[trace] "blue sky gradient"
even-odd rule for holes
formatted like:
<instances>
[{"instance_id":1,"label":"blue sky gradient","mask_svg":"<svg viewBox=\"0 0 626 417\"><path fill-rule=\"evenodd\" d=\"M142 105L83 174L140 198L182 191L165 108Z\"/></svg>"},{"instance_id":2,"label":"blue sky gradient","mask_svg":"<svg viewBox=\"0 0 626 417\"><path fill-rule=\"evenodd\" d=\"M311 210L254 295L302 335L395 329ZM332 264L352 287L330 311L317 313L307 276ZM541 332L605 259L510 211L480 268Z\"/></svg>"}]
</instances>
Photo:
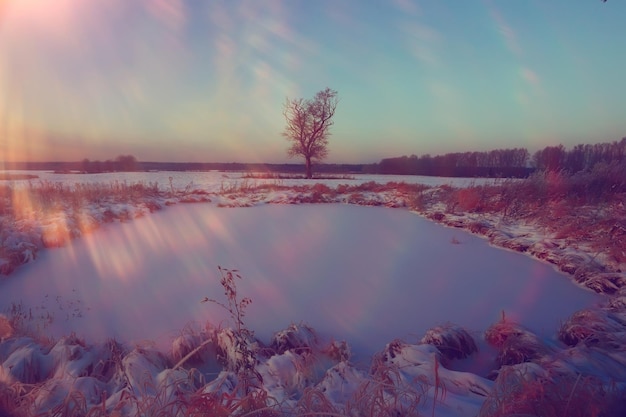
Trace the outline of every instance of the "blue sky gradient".
<instances>
[{"instance_id":1,"label":"blue sky gradient","mask_svg":"<svg viewBox=\"0 0 626 417\"><path fill-rule=\"evenodd\" d=\"M315 1L89 0L0 0L0 160L64 161L110 159L129 153L144 161L247 162L286 162L288 144L281 134L284 124L282 107L286 97L310 97L327 86L339 91L340 100L330 141L328 162L344 163L375 162L385 157L521 147L534 151L548 145L608 142L626 137L626 118L624 114L626 53L626 1L575 0L480 0L396 1L321 0Z\"/></svg>"}]
</instances>

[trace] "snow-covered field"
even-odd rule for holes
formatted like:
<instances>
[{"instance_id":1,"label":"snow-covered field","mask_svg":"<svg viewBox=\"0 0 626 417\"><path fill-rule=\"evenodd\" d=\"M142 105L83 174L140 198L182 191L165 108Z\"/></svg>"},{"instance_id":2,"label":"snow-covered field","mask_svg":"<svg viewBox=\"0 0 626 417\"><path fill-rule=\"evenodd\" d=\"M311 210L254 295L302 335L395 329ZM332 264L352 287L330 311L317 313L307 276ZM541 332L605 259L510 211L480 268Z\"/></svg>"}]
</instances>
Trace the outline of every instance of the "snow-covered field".
<instances>
[{"instance_id":1,"label":"snow-covered field","mask_svg":"<svg viewBox=\"0 0 626 417\"><path fill-rule=\"evenodd\" d=\"M470 185L497 182L499 179L473 178L459 178L395 175L335 175L336 179L289 179L259 178L252 174L237 172L206 171L200 172L172 172L168 171L146 172L128 172L87 174L65 173L54 173L47 171L35 171L14 170L5 172L12 174L18 174L37 175L36 179L11 181L13 185L25 185L41 181L62 183L68 185L83 183L109 183L115 181L133 183L142 182L148 184L157 184L162 189L168 190L172 185L176 190L186 189L198 189L210 192L215 192L245 186L251 187L266 184L277 184L287 186L297 186L323 183L333 186L340 184L357 185L373 181L378 183L397 182L435 186L446 184L452 186L461 187Z\"/></svg>"},{"instance_id":2,"label":"snow-covered field","mask_svg":"<svg viewBox=\"0 0 626 417\"><path fill-rule=\"evenodd\" d=\"M337 204L317 205L266 205L242 193L223 197L211 194L269 183L290 186L308 184L302 180L249 179L235 173L145 173L75 175L37 172L40 181L68 184L111 181L157 183L160 189L206 190L211 201L193 205L177 205L126 223L113 223L62 246L41 252L35 262L21 267L0 282L0 305L24 315L24 325L55 338L75 332L84 342L63 338L50 350L24 338L8 338L8 332L0 346L0 387L19 381L33 383L52 381L29 411L35 413L56 407L98 361L98 346L110 346L111 336L126 346L140 346L120 359L122 382L110 375L85 382L93 407L103 402L109 414L120 404L125 413L137 412L142 403L123 402L124 389L144 399L147 378L155 393L172 396L235 391L237 376L227 369L215 379L215 366L200 365L204 385L170 364L161 353L180 359L182 346L195 346L213 337L216 350L229 358L223 328L235 325L222 307L201 301L205 296L225 303L218 266L239 270L243 278L236 281L240 297L251 297L244 323L267 346L276 346L276 333L296 323L290 343L306 337L306 324L316 330L319 346L340 346L330 340L346 341L352 350L351 362L315 358L316 372L303 370L306 360L289 350L270 355L255 366L257 385L261 380L264 392L294 411L314 387L324 394L329 409L348 414L349 408L340 408L369 381L376 381L373 361L395 370L396 382L422 390L416 412L441 416L476 415L493 386L486 373L496 370L496 351L485 343L483 333L498 320L519 323L537 336L551 361L560 343L556 336L560 324L580 308L596 309L608 299L578 286L552 266L511 251L494 248L487 241L463 231L438 225L405 210ZM432 344L421 344L429 329L449 322L464 327L475 340L480 350L465 360L446 360ZM472 179L357 176L347 179L311 181L331 186L390 181L462 186L478 183ZM579 350L571 350L557 365L565 371L581 366ZM626 374L622 361L613 359L618 366L597 376L611 378ZM287 203L294 191L278 190L267 200ZM405 394L396 408L406 411L411 402ZM38 361L40 370L31 376L26 369ZM433 339L445 337L447 331L438 331ZM234 347L231 357L246 353ZM28 181L16 181L18 187L28 186ZM175 384L178 394L167 391ZM205 322L215 326L206 331ZM605 367L608 359L597 360Z\"/></svg>"}]
</instances>

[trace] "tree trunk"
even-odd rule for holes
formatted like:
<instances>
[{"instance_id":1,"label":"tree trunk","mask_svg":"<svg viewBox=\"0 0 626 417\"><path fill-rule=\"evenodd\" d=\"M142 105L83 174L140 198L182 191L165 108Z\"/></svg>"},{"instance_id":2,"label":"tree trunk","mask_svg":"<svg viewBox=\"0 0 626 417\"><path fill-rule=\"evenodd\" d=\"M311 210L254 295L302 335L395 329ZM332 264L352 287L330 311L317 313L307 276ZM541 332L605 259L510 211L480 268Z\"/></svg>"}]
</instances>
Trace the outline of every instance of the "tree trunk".
<instances>
[{"instance_id":1,"label":"tree trunk","mask_svg":"<svg viewBox=\"0 0 626 417\"><path fill-rule=\"evenodd\" d=\"M310 156L305 158L306 162L306 177L307 179L311 179L312 177L312 165Z\"/></svg>"}]
</instances>

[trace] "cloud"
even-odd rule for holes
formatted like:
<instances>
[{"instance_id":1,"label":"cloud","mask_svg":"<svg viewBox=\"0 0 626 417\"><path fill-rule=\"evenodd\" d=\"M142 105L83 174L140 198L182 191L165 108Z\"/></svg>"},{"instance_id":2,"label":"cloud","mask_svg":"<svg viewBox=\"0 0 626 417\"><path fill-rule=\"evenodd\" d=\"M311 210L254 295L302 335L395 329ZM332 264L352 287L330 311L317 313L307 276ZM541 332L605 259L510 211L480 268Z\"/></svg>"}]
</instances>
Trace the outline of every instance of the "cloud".
<instances>
[{"instance_id":1,"label":"cloud","mask_svg":"<svg viewBox=\"0 0 626 417\"><path fill-rule=\"evenodd\" d=\"M520 69L520 74L523 80L524 80L530 85L534 87L539 87L540 83L539 77L536 72L531 69L527 67L524 67Z\"/></svg>"},{"instance_id":2,"label":"cloud","mask_svg":"<svg viewBox=\"0 0 626 417\"><path fill-rule=\"evenodd\" d=\"M423 63L431 65L436 65L440 64L441 60L437 51L441 48L443 37L437 30L427 25L415 21L400 23L400 29L408 49L412 56Z\"/></svg>"},{"instance_id":3,"label":"cloud","mask_svg":"<svg viewBox=\"0 0 626 417\"><path fill-rule=\"evenodd\" d=\"M400 33L401 39L410 55L421 63L433 66L439 65L441 62L440 53L444 40L443 34L431 25L427 24L428 20L423 17L423 11L414 0L393 0L392 4L397 10L401 16L400 20L395 25Z\"/></svg>"},{"instance_id":4,"label":"cloud","mask_svg":"<svg viewBox=\"0 0 626 417\"><path fill-rule=\"evenodd\" d=\"M509 50L511 52L518 57L522 55L522 49L519 43L517 34L513 28L504 17L494 6L490 4L489 7L489 12L496 26L497 31L499 32L503 39L505 44Z\"/></svg>"},{"instance_id":5,"label":"cloud","mask_svg":"<svg viewBox=\"0 0 626 417\"><path fill-rule=\"evenodd\" d=\"M534 70L528 67L521 67L518 74L524 83L524 87L519 89L519 90L516 94L517 101L523 106L528 107L532 106L534 101L538 98L541 98L544 94L540 77Z\"/></svg>"}]
</instances>

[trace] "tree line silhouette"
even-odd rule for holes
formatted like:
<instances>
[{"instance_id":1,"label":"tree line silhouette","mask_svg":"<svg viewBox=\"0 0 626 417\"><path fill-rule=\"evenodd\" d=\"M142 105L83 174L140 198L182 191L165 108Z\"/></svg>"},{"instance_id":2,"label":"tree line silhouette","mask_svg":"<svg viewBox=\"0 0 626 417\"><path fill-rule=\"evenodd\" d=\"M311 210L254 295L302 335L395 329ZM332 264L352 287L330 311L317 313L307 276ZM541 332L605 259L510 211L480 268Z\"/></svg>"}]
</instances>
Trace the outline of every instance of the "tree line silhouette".
<instances>
[{"instance_id":1,"label":"tree line silhouette","mask_svg":"<svg viewBox=\"0 0 626 417\"><path fill-rule=\"evenodd\" d=\"M620 141L615 141L610 143L582 144L568 150L562 145L546 147L534 153L531 158L529 151L525 148L499 149L483 152L473 152L451 153L434 156L427 155L419 156L413 155L382 159L377 165L375 169L368 171L383 174L422 175L431 176L466 177L525 177L536 170L546 170L551 171L562 170L573 174L582 171L590 171L597 163L616 164L626 164L626 136Z\"/></svg>"},{"instance_id":2,"label":"tree line silhouette","mask_svg":"<svg viewBox=\"0 0 626 417\"><path fill-rule=\"evenodd\" d=\"M590 171L597 163L604 163L608 164L617 163L626 163L626 136L619 141L608 143L578 145L570 150L566 150L562 145L547 147L542 150L536 152L533 156L533 166L540 170L564 170L574 173L582 171Z\"/></svg>"},{"instance_id":3,"label":"tree line silhouette","mask_svg":"<svg viewBox=\"0 0 626 417\"><path fill-rule=\"evenodd\" d=\"M428 154L420 156L414 155L382 159L378 165L378 173L387 174L422 175L433 176L464 177L498 177L502 176L511 177L527 176L532 170L527 164L529 157L529 151L520 147L511 149L498 149L485 152L461 152L432 156Z\"/></svg>"},{"instance_id":4,"label":"tree line silhouette","mask_svg":"<svg viewBox=\"0 0 626 417\"><path fill-rule=\"evenodd\" d=\"M135 156L131 155L119 155L115 160L95 161L91 161L86 158L81 162L80 171L87 173L119 172L133 172L141 170L140 165Z\"/></svg>"}]
</instances>

